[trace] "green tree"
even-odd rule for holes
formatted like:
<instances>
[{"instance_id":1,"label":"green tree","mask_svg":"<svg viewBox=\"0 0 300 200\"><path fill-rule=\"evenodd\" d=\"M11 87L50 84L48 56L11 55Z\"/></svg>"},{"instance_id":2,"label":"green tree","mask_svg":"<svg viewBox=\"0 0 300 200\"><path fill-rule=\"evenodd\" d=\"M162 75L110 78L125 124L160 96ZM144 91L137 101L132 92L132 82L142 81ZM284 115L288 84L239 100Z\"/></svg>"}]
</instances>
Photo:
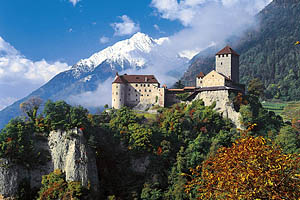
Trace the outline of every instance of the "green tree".
<instances>
[{"instance_id":1,"label":"green tree","mask_svg":"<svg viewBox=\"0 0 300 200\"><path fill-rule=\"evenodd\" d=\"M260 79L256 78L255 78L251 80L248 85L248 94L260 97L263 97L265 88L264 85Z\"/></svg>"},{"instance_id":2,"label":"green tree","mask_svg":"<svg viewBox=\"0 0 300 200\"><path fill-rule=\"evenodd\" d=\"M23 113L26 113L29 118L32 122L36 122L37 112L39 108L42 103L42 99L38 97L31 97L26 101L20 104L20 108Z\"/></svg>"}]
</instances>

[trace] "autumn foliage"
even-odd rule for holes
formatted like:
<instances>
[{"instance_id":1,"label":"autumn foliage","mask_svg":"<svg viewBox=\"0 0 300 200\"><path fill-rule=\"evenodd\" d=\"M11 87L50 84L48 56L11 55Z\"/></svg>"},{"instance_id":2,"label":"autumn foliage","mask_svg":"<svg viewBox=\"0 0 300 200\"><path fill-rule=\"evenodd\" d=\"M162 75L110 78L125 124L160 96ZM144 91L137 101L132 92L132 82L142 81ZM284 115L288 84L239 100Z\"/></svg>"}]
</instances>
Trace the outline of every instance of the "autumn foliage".
<instances>
[{"instance_id":1,"label":"autumn foliage","mask_svg":"<svg viewBox=\"0 0 300 200\"><path fill-rule=\"evenodd\" d=\"M219 149L217 154L211 157L200 166L190 170L192 179L188 183L185 190L188 194L196 190L197 199L296 199L300 198L300 159L299 155L293 154L283 154L280 148L267 144L266 140L262 137L257 137L247 136L238 140L229 148L224 147Z\"/></svg>"}]
</instances>

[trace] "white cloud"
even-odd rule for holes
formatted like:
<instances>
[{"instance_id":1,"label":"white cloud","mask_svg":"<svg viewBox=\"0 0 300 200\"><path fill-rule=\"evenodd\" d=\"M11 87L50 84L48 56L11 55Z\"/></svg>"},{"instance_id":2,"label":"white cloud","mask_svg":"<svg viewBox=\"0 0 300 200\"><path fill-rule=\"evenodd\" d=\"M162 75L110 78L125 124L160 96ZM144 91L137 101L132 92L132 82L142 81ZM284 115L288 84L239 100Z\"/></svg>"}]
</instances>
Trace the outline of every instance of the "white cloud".
<instances>
[{"instance_id":1,"label":"white cloud","mask_svg":"<svg viewBox=\"0 0 300 200\"><path fill-rule=\"evenodd\" d=\"M110 39L108 37L102 36L99 41L100 41L100 43L104 44L108 42L109 42Z\"/></svg>"},{"instance_id":2,"label":"white cloud","mask_svg":"<svg viewBox=\"0 0 300 200\"><path fill-rule=\"evenodd\" d=\"M236 11L237 10L243 10L244 13L254 15L273 0L250 0L252 1L246 0L182 0L178 2L177 0L152 0L151 6L154 7L161 16L163 18L171 20L178 20L185 26L190 26L196 21L194 20L199 20L199 15L208 7L222 7L226 10ZM214 12L213 10L210 11Z\"/></svg>"},{"instance_id":3,"label":"white cloud","mask_svg":"<svg viewBox=\"0 0 300 200\"><path fill-rule=\"evenodd\" d=\"M69 0L69 2L70 2L74 5L72 6L76 6L76 4L80 1L82 0Z\"/></svg>"},{"instance_id":4,"label":"white cloud","mask_svg":"<svg viewBox=\"0 0 300 200\"><path fill-rule=\"evenodd\" d=\"M118 36L129 35L130 35L139 31L140 31L140 29L139 24L134 23L127 15L124 15L120 17L122 21L123 22L117 23L112 23L111 25L115 31L114 35Z\"/></svg>"},{"instance_id":5,"label":"white cloud","mask_svg":"<svg viewBox=\"0 0 300 200\"><path fill-rule=\"evenodd\" d=\"M178 20L184 27L183 29L174 34L169 37L169 42L165 44L164 48L174 54L181 52L181 54L189 57L192 56L192 52L204 49L214 44L220 48L224 46L228 38L232 36L239 36L250 27L258 25L259 22L253 16L266 6L272 0L190 0L183 0L179 1L175 0L152 0L151 5L159 15L162 18L170 20Z\"/></svg>"},{"instance_id":6,"label":"white cloud","mask_svg":"<svg viewBox=\"0 0 300 200\"><path fill-rule=\"evenodd\" d=\"M6 42L0 37L0 102L0 109L8 105L13 101L21 98L27 95L48 81L58 73L69 69L69 67L66 63L62 63L58 61L50 63L44 60L37 61L35 62L30 60L25 57L12 46Z\"/></svg>"},{"instance_id":7,"label":"white cloud","mask_svg":"<svg viewBox=\"0 0 300 200\"><path fill-rule=\"evenodd\" d=\"M98 107L103 106L106 104L111 105L112 87L113 78L108 78L107 80L102 83L99 84L98 87L95 91L91 92L92 91L82 93L78 95L74 95L69 97L68 100L71 104L79 104L85 107Z\"/></svg>"}]
</instances>

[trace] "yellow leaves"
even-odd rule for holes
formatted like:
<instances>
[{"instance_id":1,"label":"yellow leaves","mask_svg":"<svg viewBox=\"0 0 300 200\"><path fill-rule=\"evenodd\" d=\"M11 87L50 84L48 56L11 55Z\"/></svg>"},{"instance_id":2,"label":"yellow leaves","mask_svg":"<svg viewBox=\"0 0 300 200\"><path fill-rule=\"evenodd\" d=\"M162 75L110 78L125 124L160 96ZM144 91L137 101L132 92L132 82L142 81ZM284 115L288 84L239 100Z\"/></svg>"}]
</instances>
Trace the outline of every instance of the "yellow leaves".
<instances>
[{"instance_id":1,"label":"yellow leaves","mask_svg":"<svg viewBox=\"0 0 300 200\"><path fill-rule=\"evenodd\" d=\"M210 158L203 163L202 167L198 166L194 170L190 170L196 177L188 183L191 187L197 185L199 189L198 192L202 195L202 199L225 199L245 199L259 199L262 195L268 199L281 199L272 197L280 197L290 199L300 198L300 160L299 155L288 154L290 155L282 154L281 150L267 144L268 142L262 137L253 137L247 136L237 141L229 148L221 148L215 156ZM193 172L198 171L201 169L201 173L198 175Z\"/></svg>"},{"instance_id":2,"label":"yellow leaves","mask_svg":"<svg viewBox=\"0 0 300 200\"><path fill-rule=\"evenodd\" d=\"M300 43L300 41L296 41L294 45L299 45Z\"/></svg>"}]
</instances>

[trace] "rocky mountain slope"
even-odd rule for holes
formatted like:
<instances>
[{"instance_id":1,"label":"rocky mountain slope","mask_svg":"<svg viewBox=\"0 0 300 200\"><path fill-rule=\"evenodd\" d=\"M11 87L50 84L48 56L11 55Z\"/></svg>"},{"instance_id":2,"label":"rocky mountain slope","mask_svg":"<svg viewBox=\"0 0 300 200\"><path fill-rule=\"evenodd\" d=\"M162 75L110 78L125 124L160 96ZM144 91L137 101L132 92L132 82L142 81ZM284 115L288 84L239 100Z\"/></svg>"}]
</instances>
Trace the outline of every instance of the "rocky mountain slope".
<instances>
[{"instance_id":1,"label":"rocky mountain slope","mask_svg":"<svg viewBox=\"0 0 300 200\"><path fill-rule=\"evenodd\" d=\"M278 98L284 100L300 100L300 47L293 44L300 39L300 1L296 0L274 0L256 16L260 23L256 29L248 31L245 35L236 41L229 44L240 54L240 79L242 83L247 83L252 79L256 77L260 78L263 82L267 90L265 95L269 98ZM201 71L207 72L214 68L214 55L218 50L210 49L211 54L207 57L207 52L201 53L194 59L189 68L182 78L182 81L187 85L194 85L195 76Z\"/></svg>"},{"instance_id":2,"label":"rocky mountain slope","mask_svg":"<svg viewBox=\"0 0 300 200\"><path fill-rule=\"evenodd\" d=\"M118 42L112 46L108 47L101 51L94 54L89 58L80 60L79 62L72 66L70 70L65 71L57 75L43 86L36 90L26 97L20 100L0 111L0 130L11 119L21 114L19 108L20 103L25 101L32 96L37 96L41 98L45 101L49 99L54 100L67 100L72 95L76 95L90 91L95 91L100 83L111 77L114 77L116 72L121 72L128 69L138 69L145 68L152 64L153 59L158 59L171 60L174 62L179 62L186 63L188 60L180 57L172 58L162 55L157 55L154 53L156 48L160 47L168 38L154 39L143 33L137 33L130 38L119 42ZM107 103L110 102L103 102L103 105Z\"/></svg>"}]
</instances>

